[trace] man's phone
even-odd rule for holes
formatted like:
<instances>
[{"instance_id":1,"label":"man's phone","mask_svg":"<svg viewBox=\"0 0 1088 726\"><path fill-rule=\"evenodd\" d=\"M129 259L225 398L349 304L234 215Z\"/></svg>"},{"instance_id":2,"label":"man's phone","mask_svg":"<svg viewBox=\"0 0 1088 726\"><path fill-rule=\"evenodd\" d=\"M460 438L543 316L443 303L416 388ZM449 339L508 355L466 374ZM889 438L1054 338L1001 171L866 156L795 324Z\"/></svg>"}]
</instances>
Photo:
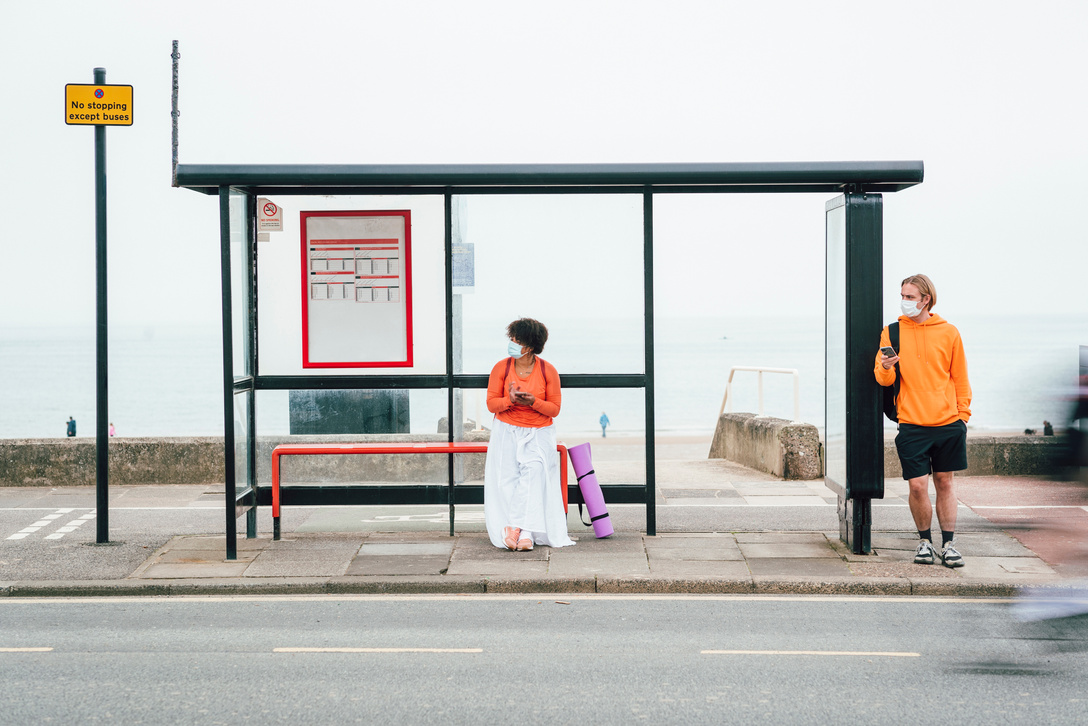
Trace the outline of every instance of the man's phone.
<instances>
[{"instance_id":1,"label":"man's phone","mask_svg":"<svg viewBox=\"0 0 1088 726\"><path fill-rule=\"evenodd\" d=\"M893 347L888 346L884 346L879 350L885 357L892 358L898 356Z\"/></svg>"}]
</instances>

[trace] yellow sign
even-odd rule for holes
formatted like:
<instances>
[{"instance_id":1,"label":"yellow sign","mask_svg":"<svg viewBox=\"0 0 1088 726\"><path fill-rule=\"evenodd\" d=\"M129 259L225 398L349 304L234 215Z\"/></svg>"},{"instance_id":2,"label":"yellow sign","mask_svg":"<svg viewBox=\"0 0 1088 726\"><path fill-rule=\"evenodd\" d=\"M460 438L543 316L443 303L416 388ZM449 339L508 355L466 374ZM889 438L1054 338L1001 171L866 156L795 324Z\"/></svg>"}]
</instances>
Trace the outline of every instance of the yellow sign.
<instances>
[{"instance_id":1,"label":"yellow sign","mask_svg":"<svg viewBox=\"0 0 1088 726\"><path fill-rule=\"evenodd\" d=\"M65 89L65 123L71 125L133 125L133 87L129 85L112 85L106 84L98 85L66 84Z\"/></svg>"}]
</instances>

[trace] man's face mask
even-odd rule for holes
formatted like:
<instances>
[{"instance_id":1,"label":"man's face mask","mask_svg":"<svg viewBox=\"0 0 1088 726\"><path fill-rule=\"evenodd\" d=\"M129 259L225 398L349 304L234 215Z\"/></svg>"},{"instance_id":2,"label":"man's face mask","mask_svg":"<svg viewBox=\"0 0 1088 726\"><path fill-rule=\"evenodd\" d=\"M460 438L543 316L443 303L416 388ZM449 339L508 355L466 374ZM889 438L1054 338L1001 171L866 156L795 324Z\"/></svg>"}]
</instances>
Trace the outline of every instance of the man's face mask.
<instances>
[{"instance_id":1,"label":"man's face mask","mask_svg":"<svg viewBox=\"0 0 1088 726\"><path fill-rule=\"evenodd\" d=\"M903 315L912 318L918 316L922 311L923 305L921 301L901 300L901 310Z\"/></svg>"}]
</instances>

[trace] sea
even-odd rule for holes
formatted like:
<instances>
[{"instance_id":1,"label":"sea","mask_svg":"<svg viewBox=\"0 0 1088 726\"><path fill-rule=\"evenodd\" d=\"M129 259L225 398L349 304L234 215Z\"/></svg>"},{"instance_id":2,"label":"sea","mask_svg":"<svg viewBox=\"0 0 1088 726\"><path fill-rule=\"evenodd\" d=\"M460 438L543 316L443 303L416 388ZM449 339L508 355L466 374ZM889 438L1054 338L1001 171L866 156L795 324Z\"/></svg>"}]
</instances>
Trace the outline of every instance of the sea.
<instances>
[{"instance_id":1,"label":"sea","mask_svg":"<svg viewBox=\"0 0 1088 726\"><path fill-rule=\"evenodd\" d=\"M734 317L655 319L655 430L660 435L710 435L714 430L732 367L764 367L797 370L799 383L799 420L824 428L824 327L822 318L732 316ZM1088 345L1088 321L1080 315L956 317L964 343L973 393L971 429L982 432L1042 432L1045 420L1062 429L1067 421L1079 368L1080 346ZM120 436L217 436L223 433L221 334L216 326L116 326L109 331L109 418ZM94 327L80 328L0 328L0 439L64 437L69 416L76 418L78 436L94 437L96 384ZM551 336L542 355L561 373L640 373L645 370L642 319L600 320L547 320ZM606 412L611 436L645 435L645 395L641 389L566 389L556 425L560 436L600 435L599 418ZM728 410L794 419L793 375L763 374L763 411L759 410L758 373L735 371ZM463 372L486 374L505 354L506 340L502 321L474 321L463 324ZM435 433L446 412L446 390L413 390L409 397L411 433ZM289 434L288 392L259 392L257 400L257 433L274 435ZM474 424L491 425L481 391L464 391L464 415Z\"/></svg>"}]
</instances>

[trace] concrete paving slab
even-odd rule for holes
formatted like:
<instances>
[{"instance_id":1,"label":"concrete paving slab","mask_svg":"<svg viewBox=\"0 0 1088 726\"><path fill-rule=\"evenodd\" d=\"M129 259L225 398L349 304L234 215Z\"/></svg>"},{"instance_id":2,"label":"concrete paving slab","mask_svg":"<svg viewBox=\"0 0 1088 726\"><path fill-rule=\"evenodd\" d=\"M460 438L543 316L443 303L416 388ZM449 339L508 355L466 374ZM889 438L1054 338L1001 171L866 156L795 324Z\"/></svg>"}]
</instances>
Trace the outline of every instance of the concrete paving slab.
<instances>
[{"instance_id":1,"label":"concrete paving slab","mask_svg":"<svg viewBox=\"0 0 1088 726\"><path fill-rule=\"evenodd\" d=\"M584 553L597 552L611 554L628 553L626 554L644 553L645 549L641 532L617 532L610 537L599 539L593 536L592 531L572 537L577 543L572 547L554 548L552 552L565 554L572 553Z\"/></svg>"},{"instance_id":2,"label":"concrete paving slab","mask_svg":"<svg viewBox=\"0 0 1088 726\"><path fill-rule=\"evenodd\" d=\"M645 555L629 555L619 554L608 558L593 557L563 558L552 557L548 564L547 575L558 577L573 577L595 575L615 576L649 574L648 562Z\"/></svg>"},{"instance_id":3,"label":"concrete paving slab","mask_svg":"<svg viewBox=\"0 0 1088 726\"><path fill-rule=\"evenodd\" d=\"M290 577L329 577L343 575L350 564L347 560L285 558L271 559L263 558L250 565L242 575L248 578Z\"/></svg>"},{"instance_id":4,"label":"concrete paving slab","mask_svg":"<svg viewBox=\"0 0 1088 726\"><path fill-rule=\"evenodd\" d=\"M289 536L285 536L279 541L272 541L267 544L265 551L321 552L326 551L358 551L366 540L364 537L356 535L333 534L329 535L308 535L294 534Z\"/></svg>"},{"instance_id":5,"label":"concrete paving slab","mask_svg":"<svg viewBox=\"0 0 1088 726\"><path fill-rule=\"evenodd\" d=\"M358 552L359 556L382 555L442 555L448 557L454 548L454 541L440 543L395 543L391 542L383 543L376 543L364 542Z\"/></svg>"},{"instance_id":6,"label":"concrete paving slab","mask_svg":"<svg viewBox=\"0 0 1088 726\"><path fill-rule=\"evenodd\" d=\"M450 562L447 571L448 575L517 576L522 578L531 577L542 578L548 575L549 563L545 560L528 560L496 559L489 560L475 559L473 560L454 560Z\"/></svg>"},{"instance_id":7,"label":"concrete paving slab","mask_svg":"<svg viewBox=\"0 0 1088 726\"><path fill-rule=\"evenodd\" d=\"M848 577L852 574L848 565L840 559L812 558L784 558L780 557L764 558L757 558L749 557L746 561L748 567L753 576L798 577L828 577L833 576Z\"/></svg>"},{"instance_id":8,"label":"concrete paving slab","mask_svg":"<svg viewBox=\"0 0 1088 726\"><path fill-rule=\"evenodd\" d=\"M157 558L156 563L195 563L218 562L251 562L261 553L257 551L237 552L237 560L226 560L225 553L211 550L195 550L171 549L164 552Z\"/></svg>"},{"instance_id":9,"label":"concrete paving slab","mask_svg":"<svg viewBox=\"0 0 1088 726\"><path fill-rule=\"evenodd\" d=\"M480 548L462 548L458 546L452 553L451 561L460 562L493 560L500 559L511 559L519 561L548 560L550 548L536 545L533 550L525 551L511 551L504 548L500 549L488 543L486 549Z\"/></svg>"},{"instance_id":10,"label":"concrete paving slab","mask_svg":"<svg viewBox=\"0 0 1088 726\"><path fill-rule=\"evenodd\" d=\"M961 568L956 568L956 573L963 577L972 578L1003 578L1012 575L1042 575L1050 577L1056 576L1056 572L1041 560L1035 557L970 557L964 555L965 565Z\"/></svg>"},{"instance_id":11,"label":"concrete paving slab","mask_svg":"<svg viewBox=\"0 0 1088 726\"><path fill-rule=\"evenodd\" d=\"M153 564L139 575L139 579L181 579L214 578L233 578L242 576L251 563L247 562L202 562L200 563L173 563Z\"/></svg>"},{"instance_id":12,"label":"concrete paving slab","mask_svg":"<svg viewBox=\"0 0 1088 726\"><path fill-rule=\"evenodd\" d=\"M650 558L649 564L651 574L683 579L705 577L741 579L750 577L751 573L748 566L743 560L737 561L697 561L663 560Z\"/></svg>"},{"instance_id":13,"label":"concrete paving slab","mask_svg":"<svg viewBox=\"0 0 1088 726\"><path fill-rule=\"evenodd\" d=\"M744 556L735 544L731 546L705 546L689 548L675 548L647 547L647 556L651 562L660 561L682 562L687 561L744 561Z\"/></svg>"},{"instance_id":14,"label":"concrete paving slab","mask_svg":"<svg viewBox=\"0 0 1088 726\"><path fill-rule=\"evenodd\" d=\"M815 544L828 545L828 538L823 532L736 532L732 535L738 543L751 544ZM837 531L834 536L837 541L838 535Z\"/></svg>"},{"instance_id":15,"label":"concrete paving slab","mask_svg":"<svg viewBox=\"0 0 1088 726\"><path fill-rule=\"evenodd\" d=\"M185 535L172 538L163 548L167 550L181 549L191 551L201 550L208 551L217 551L225 553L226 549L226 536ZM248 539L243 536L237 539L237 552L263 550L272 542L271 536L262 536L252 539Z\"/></svg>"},{"instance_id":16,"label":"concrete paving slab","mask_svg":"<svg viewBox=\"0 0 1088 726\"><path fill-rule=\"evenodd\" d=\"M406 555L370 555L356 557L346 568L337 574L352 576L383 575L439 575L445 573L450 564L448 556L436 555L410 556Z\"/></svg>"},{"instance_id":17,"label":"concrete paving slab","mask_svg":"<svg viewBox=\"0 0 1088 726\"><path fill-rule=\"evenodd\" d=\"M826 542L822 544L814 543L738 543L741 551L746 559L761 558L787 558L791 559L804 558L829 558L837 560L842 560L837 554Z\"/></svg>"}]
</instances>

